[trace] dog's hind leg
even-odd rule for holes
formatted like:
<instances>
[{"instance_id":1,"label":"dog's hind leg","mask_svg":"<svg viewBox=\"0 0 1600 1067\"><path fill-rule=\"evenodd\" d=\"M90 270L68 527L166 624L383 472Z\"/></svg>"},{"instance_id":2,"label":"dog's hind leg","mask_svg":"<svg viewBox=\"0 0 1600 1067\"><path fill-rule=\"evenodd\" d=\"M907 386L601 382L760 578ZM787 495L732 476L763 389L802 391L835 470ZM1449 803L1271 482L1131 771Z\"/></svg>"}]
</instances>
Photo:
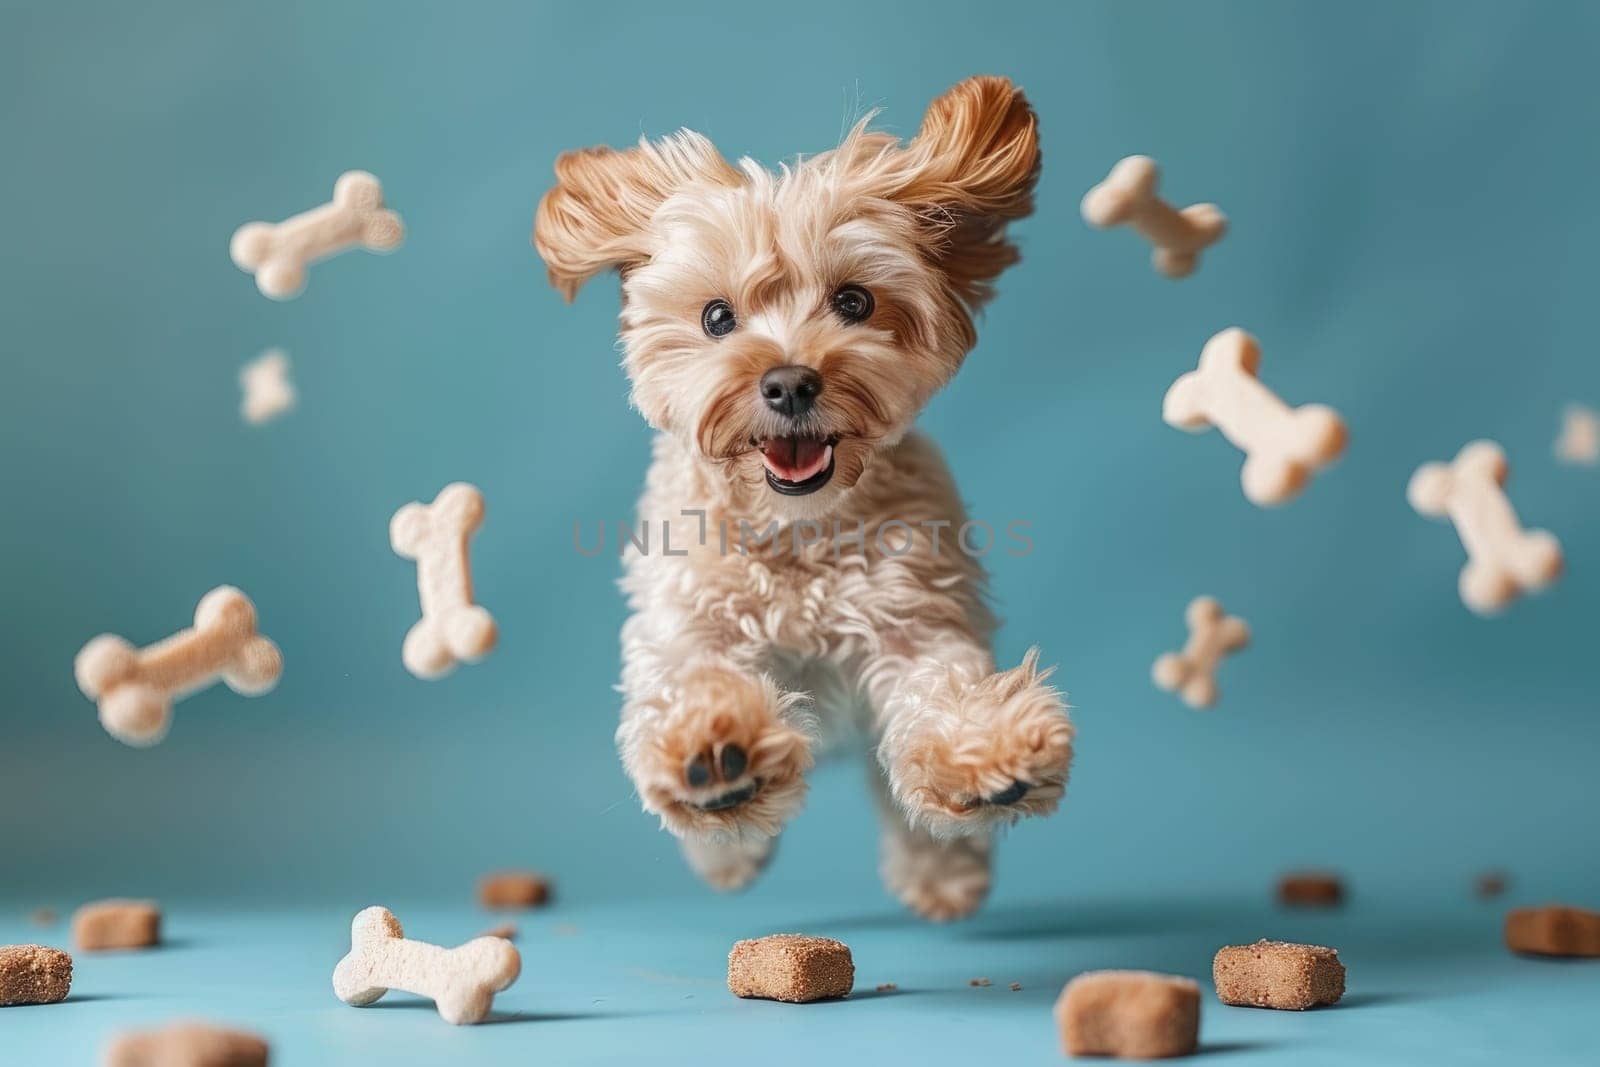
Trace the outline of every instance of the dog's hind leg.
<instances>
[{"instance_id":1,"label":"dog's hind leg","mask_svg":"<svg viewBox=\"0 0 1600 1067\"><path fill-rule=\"evenodd\" d=\"M776 850L777 837L715 838L688 836L681 839L680 848L690 868L714 889L728 891L743 889L769 864Z\"/></svg>"},{"instance_id":2,"label":"dog's hind leg","mask_svg":"<svg viewBox=\"0 0 1600 1067\"><path fill-rule=\"evenodd\" d=\"M880 770L874 766L869 771L882 829L880 848L880 874L887 889L920 916L931 921L942 922L968 917L981 905L991 887L990 864L993 842L987 834L938 839L924 829L913 827L893 802Z\"/></svg>"}]
</instances>

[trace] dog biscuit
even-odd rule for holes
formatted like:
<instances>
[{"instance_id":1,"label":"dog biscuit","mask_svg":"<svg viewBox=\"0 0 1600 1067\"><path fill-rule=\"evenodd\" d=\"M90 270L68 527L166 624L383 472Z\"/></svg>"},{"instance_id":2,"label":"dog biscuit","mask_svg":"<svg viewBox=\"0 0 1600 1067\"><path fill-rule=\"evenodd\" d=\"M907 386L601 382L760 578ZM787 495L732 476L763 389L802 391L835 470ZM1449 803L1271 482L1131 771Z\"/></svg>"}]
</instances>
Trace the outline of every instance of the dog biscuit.
<instances>
[{"instance_id":1,"label":"dog biscuit","mask_svg":"<svg viewBox=\"0 0 1600 1067\"><path fill-rule=\"evenodd\" d=\"M266 1067L269 1060L269 1044L256 1034L195 1021L175 1023L158 1030L128 1032L115 1037L107 1047L104 1059L104 1067Z\"/></svg>"},{"instance_id":2,"label":"dog biscuit","mask_svg":"<svg viewBox=\"0 0 1600 1067\"><path fill-rule=\"evenodd\" d=\"M1571 405L1564 412L1563 429L1555 444L1555 455L1561 461L1572 465L1593 466L1600 464L1600 413L1578 405Z\"/></svg>"},{"instance_id":3,"label":"dog biscuit","mask_svg":"<svg viewBox=\"0 0 1600 1067\"><path fill-rule=\"evenodd\" d=\"M51 907L40 907L31 912L29 918L30 923L37 926L52 926L59 920L56 912Z\"/></svg>"},{"instance_id":4,"label":"dog biscuit","mask_svg":"<svg viewBox=\"0 0 1600 1067\"><path fill-rule=\"evenodd\" d=\"M172 701L212 684L218 677L239 694L252 697L272 690L282 671L282 657L277 645L257 632L256 608L243 592L230 586L221 586L204 595L196 610L193 627L139 650L117 635L99 635L86 644L76 657L74 667L77 683L86 696L98 702L100 722L110 734L127 744L141 747L157 744L168 732Z\"/></svg>"},{"instance_id":5,"label":"dog biscuit","mask_svg":"<svg viewBox=\"0 0 1600 1067\"><path fill-rule=\"evenodd\" d=\"M1317 403L1291 408L1259 380L1260 348L1254 336L1234 326L1217 333L1204 345L1196 370L1181 375L1167 391L1163 404L1163 420L1176 428L1198 433L1214 426L1247 456L1240 473L1245 496L1260 507L1287 503L1303 490L1313 473L1337 459L1344 451L1348 436L1344 422L1335 410Z\"/></svg>"},{"instance_id":6,"label":"dog biscuit","mask_svg":"<svg viewBox=\"0 0 1600 1067\"><path fill-rule=\"evenodd\" d=\"M1227 217L1212 203L1195 204L1180 211L1155 194L1159 179L1159 166L1150 157L1135 155L1120 160L1101 183L1093 187L1080 202L1084 220L1098 229L1127 224L1153 245L1152 263L1159 272L1173 279L1185 277L1195 269L1200 252L1222 238L1227 230Z\"/></svg>"},{"instance_id":7,"label":"dog biscuit","mask_svg":"<svg viewBox=\"0 0 1600 1067\"><path fill-rule=\"evenodd\" d=\"M161 912L154 902L122 899L108 899L83 905L72 916L72 935L77 948L88 951L153 947L160 942Z\"/></svg>"},{"instance_id":8,"label":"dog biscuit","mask_svg":"<svg viewBox=\"0 0 1600 1067\"><path fill-rule=\"evenodd\" d=\"M484 907L492 909L522 909L539 907L548 903L551 893L549 882L542 876L534 872L508 871L489 875L480 880L478 887L479 902Z\"/></svg>"},{"instance_id":9,"label":"dog biscuit","mask_svg":"<svg viewBox=\"0 0 1600 1067\"><path fill-rule=\"evenodd\" d=\"M0 946L0 1006L49 1004L65 1000L71 988L73 961L69 954L51 947L31 944Z\"/></svg>"},{"instance_id":10,"label":"dog biscuit","mask_svg":"<svg viewBox=\"0 0 1600 1067\"><path fill-rule=\"evenodd\" d=\"M244 394L241 404L241 415L250 424L263 424L293 409L296 401L296 392L288 376L288 358L280 349L270 349L240 370L240 383Z\"/></svg>"},{"instance_id":11,"label":"dog biscuit","mask_svg":"<svg viewBox=\"0 0 1600 1067\"><path fill-rule=\"evenodd\" d=\"M1335 949L1263 939L1251 945L1227 946L1218 951L1213 961L1213 979L1219 1000L1228 1005L1289 1010L1301 1010L1335 1003L1342 997L1345 987L1345 969Z\"/></svg>"},{"instance_id":12,"label":"dog biscuit","mask_svg":"<svg viewBox=\"0 0 1600 1067\"><path fill-rule=\"evenodd\" d=\"M1538 591L1559 577L1565 564L1560 543L1549 531L1524 529L1503 489L1510 470L1504 452L1496 442L1481 440L1466 444L1451 463L1431 462L1418 468L1407 485L1407 500L1418 513L1429 518L1450 517L1469 558L1458 581L1461 599L1470 609L1482 615L1493 614L1524 593Z\"/></svg>"},{"instance_id":13,"label":"dog biscuit","mask_svg":"<svg viewBox=\"0 0 1600 1067\"><path fill-rule=\"evenodd\" d=\"M482 936L451 950L405 937L399 920L385 907L370 907L357 914L352 924L352 950L338 964L333 974L333 989L340 1000L357 1007L373 1004L392 988L433 999L441 1018L456 1025L480 1023L491 1013L494 995L510 986L520 974L520 953L506 938Z\"/></svg>"},{"instance_id":14,"label":"dog biscuit","mask_svg":"<svg viewBox=\"0 0 1600 1067\"><path fill-rule=\"evenodd\" d=\"M854 985L854 965L849 947L833 939L793 934L779 934L756 939L737 941L731 950L728 963L728 987L737 997L768 999L794 1003L801 1003L848 996Z\"/></svg>"},{"instance_id":15,"label":"dog biscuit","mask_svg":"<svg viewBox=\"0 0 1600 1067\"><path fill-rule=\"evenodd\" d=\"M1066 984L1055 1006L1055 1016L1064 1052L1070 1056L1108 1056L1131 1059L1154 1059L1192 1054L1197 1049L1200 1006L1199 985L1191 979L1143 971L1097 971L1080 974Z\"/></svg>"},{"instance_id":16,"label":"dog biscuit","mask_svg":"<svg viewBox=\"0 0 1600 1067\"><path fill-rule=\"evenodd\" d=\"M405 230L398 215L385 207L381 184L374 175L361 171L348 171L336 181L332 201L278 223L250 222L237 229L230 242L230 257L241 270L254 274L261 293L276 300L288 300L305 289L307 266L357 245L374 252L389 252L401 245Z\"/></svg>"},{"instance_id":17,"label":"dog biscuit","mask_svg":"<svg viewBox=\"0 0 1600 1067\"><path fill-rule=\"evenodd\" d=\"M1280 903L1287 906L1330 907L1341 905L1344 898L1344 887L1338 876L1325 872L1307 871L1286 874L1278 881L1277 894Z\"/></svg>"},{"instance_id":18,"label":"dog biscuit","mask_svg":"<svg viewBox=\"0 0 1600 1067\"><path fill-rule=\"evenodd\" d=\"M415 560L422 617L404 637L401 660L410 672L421 679L433 679L448 673L457 663L478 661L493 649L499 637L495 621L485 609L474 603L468 543L483 521L485 509L481 492L471 484L457 482L443 488L431 504L409 503L395 512L390 525L391 546L400 557Z\"/></svg>"},{"instance_id":19,"label":"dog biscuit","mask_svg":"<svg viewBox=\"0 0 1600 1067\"><path fill-rule=\"evenodd\" d=\"M1226 615L1220 603L1212 597L1202 596L1192 600L1184 614L1190 635L1183 651L1163 653L1154 663L1151 673L1155 684L1164 691L1177 692L1188 705L1195 708L1211 707L1219 694L1214 672L1225 656L1248 646L1251 635L1248 625L1241 618Z\"/></svg>"},{"instance_id":20,"label":"dog biscuit","mask_svg":"<svg viewBox=\"0 0 1600 1067\"><path fill-rule=\"evenodd\" d=\"M1506 914L1504 935L1507 946L1514 952L1525 954L1571 957L1600 957L1600 913L1569 906L1549 905L1540 907L1514 909Z\"/></svg>"}]
</instances>

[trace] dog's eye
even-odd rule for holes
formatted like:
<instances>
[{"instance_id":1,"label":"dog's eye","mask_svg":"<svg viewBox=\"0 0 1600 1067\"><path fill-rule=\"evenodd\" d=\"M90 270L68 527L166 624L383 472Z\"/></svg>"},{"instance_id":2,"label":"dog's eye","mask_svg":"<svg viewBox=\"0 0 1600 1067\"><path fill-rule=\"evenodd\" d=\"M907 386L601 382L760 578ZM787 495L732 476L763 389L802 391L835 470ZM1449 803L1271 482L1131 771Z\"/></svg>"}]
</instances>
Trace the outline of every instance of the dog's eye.
<instances>
[{"instance_id":1,"label":"dog's eye","mask_svg":"<svg viewBox=\"0 0 1600 1067\"><path fill-rule=\"evenodd\" d=\"M716 338L724 336L733 330L737 323L733 307L725 299L715 299L706 304L702 312L702 328L707 335Z\"/></svg>"},{"instance_id":2,"label":"dog's eye","mask_svg":"<svg viewBox=\"0 0 1600 1067\"><path fill-rule=\"evenodd\" d=\"M874 308L874 300L870 292L861 286L853 284L846 284L835 291L831 299L833 310L848 322L861 322L870 317Z\"/></svg>"}]
</instances>

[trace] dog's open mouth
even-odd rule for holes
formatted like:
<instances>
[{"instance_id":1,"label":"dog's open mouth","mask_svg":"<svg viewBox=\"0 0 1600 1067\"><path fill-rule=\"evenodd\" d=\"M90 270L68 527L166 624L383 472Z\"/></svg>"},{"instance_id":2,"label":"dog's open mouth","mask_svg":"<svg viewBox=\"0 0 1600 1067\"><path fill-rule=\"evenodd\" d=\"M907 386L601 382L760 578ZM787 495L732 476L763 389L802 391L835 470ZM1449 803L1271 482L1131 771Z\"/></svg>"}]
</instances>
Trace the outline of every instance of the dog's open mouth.
<instances>
[{"instance_id":1,"label":"dog's open mouth","mask_svg":"<svg viewBox=\"0 0 1600 1067\"><path fill-rule=\"evenodd\" d=\"M834 472L834 447L837 440L803 436L781 436L768 438L757 443L766 469L766 479L773 490L786 495L800 496L816 492L828 483Z\"/></svg>"},{"instance_id":2,"label":"dog's open mouth","mask_svg":"<svg viewBox=\"0 0 1600 1067\"><path fill-rule=\"evenodd\" d=\"M692 805L700 810L707 812L725 811L745 803L756 796L762 785L760 779L755 779L746 785L703 802Z\"/></svg>"}]
</instances>

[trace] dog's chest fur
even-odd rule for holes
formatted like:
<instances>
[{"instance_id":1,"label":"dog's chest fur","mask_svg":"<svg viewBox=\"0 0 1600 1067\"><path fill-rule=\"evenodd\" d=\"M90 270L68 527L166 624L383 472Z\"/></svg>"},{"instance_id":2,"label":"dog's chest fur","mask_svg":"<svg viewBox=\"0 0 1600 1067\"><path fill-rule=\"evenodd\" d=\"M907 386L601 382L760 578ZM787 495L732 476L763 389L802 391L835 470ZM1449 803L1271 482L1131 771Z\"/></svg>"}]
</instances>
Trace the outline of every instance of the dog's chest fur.
<instances>
[{"instance_id":1,"label":"dog's chest fur","mask_svg":"<svg viewBox=\"0 0 1600 1067\"><path fill-rule=\"evenodd\" d=\"M773 674L788 689L809 692L825 722L859 722L863 702L858 682L864 662L896 653L906 630L924 619L961 615L988 630L993 624L983 600L983 573L977 561L957 551L953 538L965 515L936 446L915 433L881 452L837 513L800 527L741 504L715 472L696 462L674 439L659 437L637 520L652 532L648 551L628 549L622 587L663 644L688 634L750 668ZM925 522L945 523L940 550L933 549ZM909 551L897 551L897 538L911 537Z\"/></svg>"}]
</instances>

